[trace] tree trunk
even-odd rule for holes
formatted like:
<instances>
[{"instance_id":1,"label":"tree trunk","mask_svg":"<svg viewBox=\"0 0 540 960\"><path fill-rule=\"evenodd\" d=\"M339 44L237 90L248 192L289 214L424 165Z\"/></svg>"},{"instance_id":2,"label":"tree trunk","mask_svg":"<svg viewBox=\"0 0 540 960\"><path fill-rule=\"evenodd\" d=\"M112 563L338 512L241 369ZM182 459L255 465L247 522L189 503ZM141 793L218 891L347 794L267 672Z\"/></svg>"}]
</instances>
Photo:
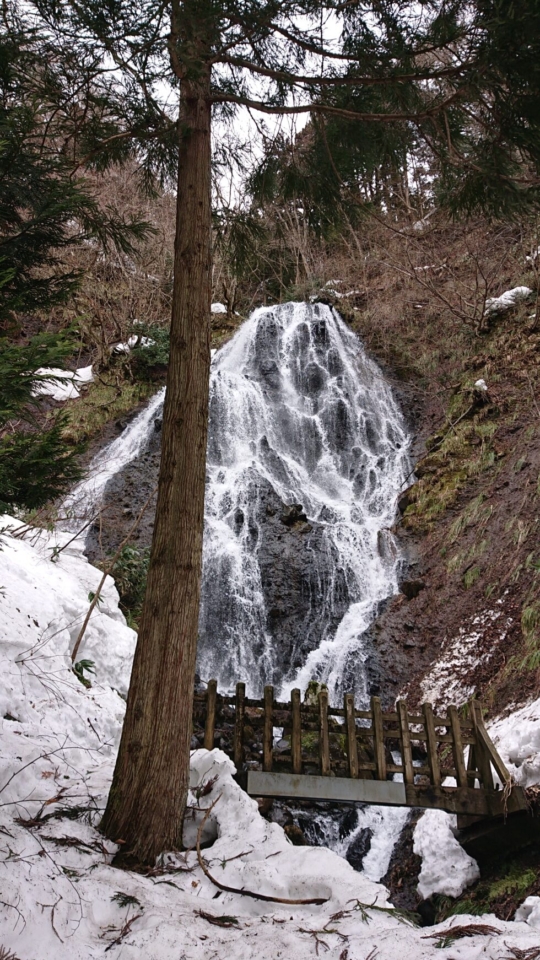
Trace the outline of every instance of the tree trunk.
<instances>
[{"instance_id":1,"label":"tree trunk","mask_svg":"<svg viewBox=\"0 0 540 960\"><path fill-rule=\"evenodd\" d=\"M203 529L210 358L211 256L211 106L209 100L210 68L197 83L182 82L176 236L170 354L162 430L162 449L156 515L145 600L141 620L119 752L106 810L100 827L109 838L123 841L123 858L151 865L163 851L179 848L189 780L189 756L198 627Z\"/></svg>"}]
</instances>

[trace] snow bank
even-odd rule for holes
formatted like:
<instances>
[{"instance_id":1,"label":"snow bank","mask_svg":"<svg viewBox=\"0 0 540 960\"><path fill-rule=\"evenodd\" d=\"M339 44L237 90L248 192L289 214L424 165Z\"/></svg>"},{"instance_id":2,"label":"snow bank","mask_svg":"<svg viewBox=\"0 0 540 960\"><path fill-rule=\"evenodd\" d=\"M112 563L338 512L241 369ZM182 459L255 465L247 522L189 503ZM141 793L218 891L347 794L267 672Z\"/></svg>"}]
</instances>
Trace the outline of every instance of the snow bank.
<instances>
[{"instance_id":1,"label":"snow bank","mask_svg":"<svg viewBox=\"0 0 540 960\"><path fill-rule=\"evenodd\" d=\"M487 299L485 305L484 316L495 316L503 314L519 303L533 294L533 290L526 286L519 286L504 292L500 297Z\"/></svg>"},{"instance_id":2,"label":"snow bank","mask_svg":"<svg viewBox=\"0 0 540 960\"><path fill-rule=\"evenodd\" d=\"M0 658L4 682L1 695L0 818L0 943L22 960L94 960L110 949L112 957L155 960L308 960L323 951L328 960L361 960L376 955L379 960L421 960L443 956L427 933L403 924L386 906L388 893L327 849L292 846L279 826L261 819L256 805L233 780L233 764L221 751L197 751L192 755L190 805L184 840L191 843L207 807L215 802L206 833L205 864L212 877L233 888L285 899L323 899L324 904L280 904L220 890L200 867L195 850L166 855L151 877L117 870L110 864L117 847L103 838L96 829L108 792L124 709L121 693L127 686L135 638L118 611L115 586L108 580L102 602L91 619L80 656L95 661L96 674L87 690L71 671L70 649L101 573L83 559L78 541L69 543L69 535L25 529L16 520L0 519ZM506 958L509 948L529 949L538 942L535 903L518 924L490 920L505 936L473 937L454 946L452 956L470 960L477 957ZM458 918L428 932L445 931ZM213 782L203 796L199 788Z\"/></svg>"},{"instance_id":3,"label":"snow bank","mask_svg":"<svg viewBox=\"0 0 540 960\"><path fill-rule=\"evenodd\" d=\"M489 727L490 735L498 751L505 761L507 767L517 783L523 787L528 787L540 783L540 698L515 711L505 718L494 722Z\"/></svg>"},{"instance_id":4,"label":"snow bank","mask_svg":"<svg viewBox=\"0 0 540 960\"><path fill-rule=\"evenodd\" d=\"M80 386L93 380L92 365L72 371L55 368L40 368L36 370L35 374L45 378L35 383L32 390L32 396L49 396L55 400L63 401L80 397Z\"/></svg>"},{"instance_id":5,"label":"snow bank","mask_svg":"<svg viewBox=\"0 0 540 960\"><path fill-rule=\"evenodd\" d=\"M414 835L413 851L422 857L422 865L417 889L424 899L435 893L453 897L459 896L465 888L479 878L480 874L476 861L468 855L455 838L454 831L457 825L457 817L437 810L427 810L417 824Z\"/></svg>"}]
</instances>

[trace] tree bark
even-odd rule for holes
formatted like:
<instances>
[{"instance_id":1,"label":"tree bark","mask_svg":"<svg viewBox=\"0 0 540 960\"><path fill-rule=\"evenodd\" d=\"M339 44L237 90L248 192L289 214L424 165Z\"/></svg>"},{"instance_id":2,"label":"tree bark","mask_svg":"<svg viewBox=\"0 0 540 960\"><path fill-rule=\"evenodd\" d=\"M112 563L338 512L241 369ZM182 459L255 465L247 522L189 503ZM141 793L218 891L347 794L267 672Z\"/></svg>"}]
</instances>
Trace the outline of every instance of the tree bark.
<instances>
[{"instance_id":1,"label":"tree bark","mask_svg":"<svg viewBox=\"0 0 540 960\"><path fill-rule=\"evenodd\" d=\"M121 741L113 781L101 827L110 839L124 841L122 852L124 859L152 865L161 852L179 848L188 787L193 691L197 644L202 554L210 360L211 255L211 142L210 68L194 82L181 82L180 139L173 297L170 354L162 430L162 449L156 515L146 593L134 662Z\"/></svg>"}]
</instances>

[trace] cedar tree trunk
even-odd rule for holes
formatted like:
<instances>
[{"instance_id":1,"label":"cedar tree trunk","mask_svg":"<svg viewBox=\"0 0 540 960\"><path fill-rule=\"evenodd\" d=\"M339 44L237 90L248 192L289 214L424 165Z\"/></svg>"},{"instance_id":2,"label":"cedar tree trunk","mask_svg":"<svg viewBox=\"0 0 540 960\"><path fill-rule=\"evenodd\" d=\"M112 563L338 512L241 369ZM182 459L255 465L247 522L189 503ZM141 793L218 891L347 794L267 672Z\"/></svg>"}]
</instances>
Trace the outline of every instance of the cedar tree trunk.
<instances>
[{"instance_id":1,"label":"cedar tree trunk","mask_svg":"<svg viewBox=\"0 0 540 960\"><path fill-rule=\"evenodd\" d=\"M170 355L162 430L162 447L156 515L146 592L132 674L121 741L113 781L101 827L110 840L123 840L122 859L152 865L159 853L179 848L189 780L189 757L201 578L210 359L211 246L211 106L209 101L210 67L197 82L181 82L179 167Z\"/></svg>"}]
</instances>

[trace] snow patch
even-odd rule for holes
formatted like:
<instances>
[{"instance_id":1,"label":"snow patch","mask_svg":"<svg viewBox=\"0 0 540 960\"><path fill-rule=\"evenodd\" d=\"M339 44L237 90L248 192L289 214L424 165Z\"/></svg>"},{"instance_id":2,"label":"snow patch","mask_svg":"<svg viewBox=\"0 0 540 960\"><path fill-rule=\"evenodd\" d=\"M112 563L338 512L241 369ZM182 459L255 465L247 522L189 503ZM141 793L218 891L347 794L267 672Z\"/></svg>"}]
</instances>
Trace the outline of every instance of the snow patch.
<instances>
[{"instance_id":1,"label":"snow patch","mask_svg":"<svg viewBox=\"0 0 540 960\"><path fill-rule=\"evenodd\" d=\"M80 386L93 381L92 365L72 371L55 368L38 368L34 374L42 378L32 386L32 396L48 396L57 401L64 401L72 399L77 399L80 395Z\"/></svg>"},{"instance_id":2,"label":"snow patch","mask_svg":"<svg viewBox=\"0 0 540 960\"><path fill-rule=\"evenodd\" d=\"M533 294L532 289L526 286L518 286L503 293L500 297L487 299L485 305L484 316L495 316L503 314L515 306L521 301L526 299Z\"/></svg>"},{"instance_id":3,"label":"snow patch","mask_svg":"<svg viewBox=\"0 0 540 960\"><path fill-rule=\"evenodd\" d=\"M493 656L498 645L505 640L511 620L505 616L501 608L484 611L470 620L470 625L462 626L454 637L444 640L441 649L441 655L422 681L421 686L422 701L427 701L443 709L452 704L461 705L473 697L476 691L475 682L471 679L474 668L487 661ZM486 650L484 647L487 633L492 638L493 626L496 622L498 636L495 642L491 638Z\"/></svg>"}]
</instances>

